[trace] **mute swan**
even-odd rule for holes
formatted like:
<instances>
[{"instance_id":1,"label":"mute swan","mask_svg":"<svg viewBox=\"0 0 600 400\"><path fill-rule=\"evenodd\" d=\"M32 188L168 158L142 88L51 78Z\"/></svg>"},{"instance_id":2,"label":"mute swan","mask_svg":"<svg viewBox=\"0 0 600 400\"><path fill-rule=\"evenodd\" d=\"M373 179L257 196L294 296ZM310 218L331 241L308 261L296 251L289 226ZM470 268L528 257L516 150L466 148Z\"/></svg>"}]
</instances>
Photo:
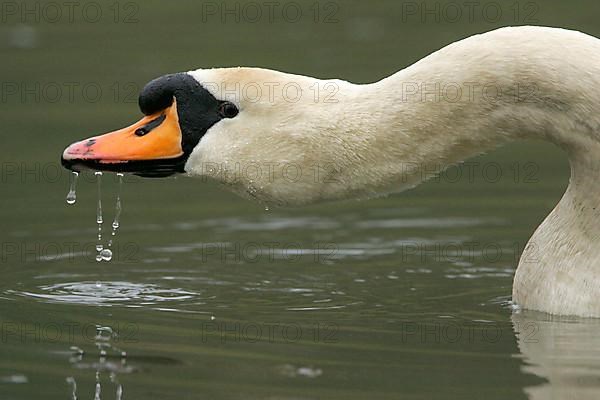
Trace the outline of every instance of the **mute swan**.
<instances>
[{"instance_id":1,"label":"mute swan","mask_svg":"<svg viewBox=\"0 0 600 400\"><path fill-rule=\"evenodd\" d=\"M140 94L139 103L145 118L130 127L70 145L62 154L63 165L74 170L84 168L135 173L144 176L164 176L179 172L216 179L237 192L267 204L294 206L329 200L367 197L400 191L417 185L424 177L417 165L440 170L508 141L523 138L542 138L555 143L569 154L572 171L569 187L555 209L536 230L522 254L514 279L513 301L524 308L559 314L600 317L600 207L600 40L582 33L547 27L507 27L456 42L391 76L373 84L359 85L340 80L324 80L255 68L204 69L161 77L149 83Z\"/></svg>"}]
</instances>

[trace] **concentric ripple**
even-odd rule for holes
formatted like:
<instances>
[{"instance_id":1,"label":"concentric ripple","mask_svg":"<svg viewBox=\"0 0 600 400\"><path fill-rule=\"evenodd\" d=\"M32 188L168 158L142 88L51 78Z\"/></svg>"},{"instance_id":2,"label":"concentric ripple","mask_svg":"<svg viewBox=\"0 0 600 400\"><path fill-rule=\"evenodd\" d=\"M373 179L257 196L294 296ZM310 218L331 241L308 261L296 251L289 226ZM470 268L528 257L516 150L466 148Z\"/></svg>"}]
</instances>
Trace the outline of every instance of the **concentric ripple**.
<instances>
[{"instance_id":1,"label":"concentric ripple","mask_svg":"<svg viewBox=\"0 0 600 400\"><path fill-rule=\"evenodd\" d=\"M17 295L39 299L52 303L61 303L105 306L112 305L149 305L168 302L189 300L198 296L200 294L178 288L162 288L153 284L143 284L117 281L113 282L99 282L86 281L82 282L73 282L42 286L39 293L25 291L12 293Z\"/></svg>"}]
</instances>

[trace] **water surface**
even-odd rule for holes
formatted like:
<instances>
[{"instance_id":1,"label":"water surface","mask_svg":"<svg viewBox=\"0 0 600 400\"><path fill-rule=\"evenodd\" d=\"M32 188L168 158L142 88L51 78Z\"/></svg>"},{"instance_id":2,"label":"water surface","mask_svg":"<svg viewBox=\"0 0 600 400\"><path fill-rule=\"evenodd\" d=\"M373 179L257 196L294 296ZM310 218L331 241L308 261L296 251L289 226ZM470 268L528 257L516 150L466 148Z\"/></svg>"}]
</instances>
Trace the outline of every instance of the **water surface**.
<instances>
[{"instance_id":1,"label":"water surface","mask_svg":"<svg viewBox=\"0 0 600 400\"><path fill-rule=\"evenodd\" d=\"M129 102L128 91L161 74L204 66L257 65L325 77L334 76L361 82L377 80L453 40L516 21L485 22L434 23L402 19L401 3L386 0L376 7L364 2L342 2L336 23L222 23L213 19L202 24L201 5L183 4L167 8L155 1L140 4L139 23L27 23L25 28L11 20L2 26L3 76L13 83L99 83L105 94L97 101L61 97L56 103L44 98L11 96L2 103L2 133L0 301L0 398L97 399L446 399L596 399L600 392L599 321L556 317L514 309L510 302L511 286L519 255L529 236L562 195L569 176L566 158L556 148L538 143L515 144L473 160L474 176L463 167L408 193L366 201L353 201L289 210L265 208L239 199L211 184L184 178L149 181L125 176L121 221L112 262L96 262L96 186L92 174L80 176L76 205L65 204L70 178L55 162L65 145L73 140L125 125L138 118L135 94ZM580 2L585 8L549 0L536 14L540 24L570 26L597 33L597 3ZM118 179L106 174L103 187L104 237L109 236ZM501 170L499 179L484 172Z\"/></svg>"}]
</instances>

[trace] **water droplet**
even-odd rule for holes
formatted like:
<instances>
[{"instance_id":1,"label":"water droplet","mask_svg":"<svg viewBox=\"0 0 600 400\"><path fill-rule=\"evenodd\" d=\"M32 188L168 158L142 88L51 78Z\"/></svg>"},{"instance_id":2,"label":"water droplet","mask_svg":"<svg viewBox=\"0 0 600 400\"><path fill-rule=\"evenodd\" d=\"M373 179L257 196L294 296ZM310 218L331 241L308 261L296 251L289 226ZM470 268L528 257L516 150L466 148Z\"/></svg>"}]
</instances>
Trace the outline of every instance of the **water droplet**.
<instances>
[{"instance_id":1,"label":"water droplet","mask_svg":"<svg viewBox=\"0 0 600 400\"><path fill-rule=\"evenodd\" d=\"M269 212L268 211L270 210L269 207L270 206L265 206L265 211Z\"/></svg>"},{"instance_id":2,"label":"water droplet","mask_svg":"<svg viewBox=\"0 0 600 400\"><path fill-rule=\"evenodd\" d=\"M97 210L96 221L98 225L98 243L96 246L96 250L99 252L96 257L96 261L101 262L103 258L100 253L103 249L102 240L102 230L103 218L102 213L101 190L101 184L102 172L98 171L95 174L97 181Z\"/></svg>"},{"instance_id":3,"label":"water droplet","mask_svg":"<svg viewBox=\"0 0 600 400\"><path fill-rule=\"evenodd\" d=\"M113 239L116 235L117 231L120 226L120 218L122 210L121 195L123 180L123 173L117 173L118 181L118 187L115 206L115 216L111 226L112 227L111 238L108 243L108 248L101 251L100 255L104 261L111 261L113 256L112 250L111 250L113 243Z\"/></svg>"},{"instance_id":4,"label":"water droplet","mask_svg":"<svg viewBox=\"0 0 600 400\"><path fill-rule=\"evenodd\" d=\"M100 252L100 255L103 261L111 261L112 259L113 254L111 250L107 249L105 249Z\"/></svg>"},{"instance_id":5,"label":"water droplet","mask_svg":"<svg viewBox=\"0 0 600 400\"><path fill-rule=\"evenodd\" d=\"M73 171L71 176L70 189L68 194L67 195L66 200L67 204L72 205L76 203L76 191L77 181L79 174L78 172Z\"/></svg>"},{"instance_id":6,"label":"water droplet","mask_svg":"<svg viewBox=\"0 0 600 400\"><path fill-rule=\"evenodd\" d=\"M123 180L123 174L118 172L118 187L116 199L115 210L115 216L112 225L112 237L116 236L116 233L120 226L120 218L122 210L121 195ZM111 239L110 246L113 244Z\"/></svg>"},{"instance_id":7,"label":"water droplet","mask_svg":"<svg viewBox=\"0 0 600 400\"><path fill-rule=\"evenodd\" d=\"M214 316L215 315L211 316L211 321L213 321L217 318Z\"/></svg>"},{"instance_id":8,"label":"water droplet","mask_svg":"<svg viewBox=\"0 0 600 400\"><path fill-rule=\"evenodd\" d=\"M114 220L111 225L112 228L111 237L108 243L108 248L105 248L102 242L102 234L104 218L103 219L102 200L102 178L103 174L100 170L94 173L97 183L97 206L96 221L98 228L96 249L97 253L95 258L97 262L107 261L111 261L113 257L113 252L111 248L113 244L113 239L116 235L117 230L120 228L120 218L122 210L121 199L121 192L124 174L122 173L117 173L118 181L118 189L116 198L115 213ZM73 204L76 202L76 186L79 173L77 172L73 172L71 179L70 190L67 196L67 204Z\"/></svg>"}]
</instances>

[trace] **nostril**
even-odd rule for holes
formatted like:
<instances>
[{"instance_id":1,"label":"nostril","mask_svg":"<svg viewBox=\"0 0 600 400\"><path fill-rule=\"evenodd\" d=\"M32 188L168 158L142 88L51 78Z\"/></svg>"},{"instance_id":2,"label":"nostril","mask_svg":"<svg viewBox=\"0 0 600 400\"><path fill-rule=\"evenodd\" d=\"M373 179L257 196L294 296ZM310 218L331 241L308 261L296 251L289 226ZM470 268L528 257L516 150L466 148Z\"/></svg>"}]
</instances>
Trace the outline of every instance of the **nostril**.
<instances>
[{"instance_id":1,"label":"nostril","mask_svg":"<svg viewBox=\"0 0 600 400\"><path fill-rule=\"evenodd\" d=\"M144 128L140 128L136 129L135 132L134 132L136 136L142 136L146 135L149 131Z\"/></svg>"},{"instance_id":2,"label":"nostril","mask_svg":"<svg viewBox=\"0 0 600 400\"><path fill-rule=\"evenodd\" d=\"M154 129L162 124L162 123L166 118L166 114L165 116L164 114L159 117L151 121L147 124L141 127L136 129L134 132L135 135L140 137L145 135L149 133Z\"/></svg>"}]
</instances>

